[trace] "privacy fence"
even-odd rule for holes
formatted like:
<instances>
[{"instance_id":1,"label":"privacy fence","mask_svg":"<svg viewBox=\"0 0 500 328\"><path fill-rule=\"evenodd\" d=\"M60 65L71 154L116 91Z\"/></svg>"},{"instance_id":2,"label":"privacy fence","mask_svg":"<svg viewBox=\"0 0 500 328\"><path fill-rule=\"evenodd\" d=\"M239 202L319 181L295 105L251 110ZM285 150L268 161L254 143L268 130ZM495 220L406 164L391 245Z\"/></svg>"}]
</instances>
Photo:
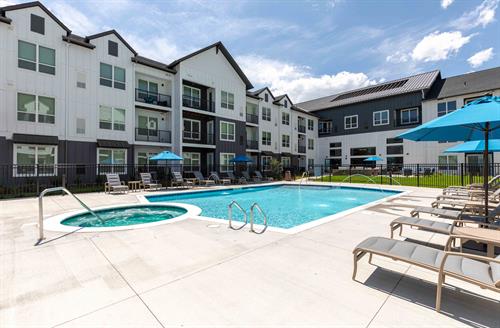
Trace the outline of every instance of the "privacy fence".
<instances>
[{"instance_id":1,"label":"privacy fence","mask_svg":"<svg viewBox=\"0 0 500 328\"><path fill-rule=\"evenodd\" d=\"M300 178L306 168L292 167L285 168L277 166L259 167L243 164L210 166L205 165L116 165L82 164L32 165L0 165L0 198L36 196L45 188L64 186L73 193L103 191L107 173L118 173L123 182L140 180L140 172L150 172L154 179L166 187L171 187L172 171L181 172L185 178L193 178L193 171L200 171L207 179L211 172L216 170L221 178L227 177L227 173L231 172L236 176L242 176L242 172L247 171L251 177L255 170L260 170L266 176L279 180L286 176L285 172L290 171L292 179ZM442 188L452 185L466 185L472 183L482 183L482 165L461 164L453 165L431 164L397 164L399 165L333 166L317 165L311 166L307 169L310 178L316 181L346 183L368 183ZM500 163L489 164L489 177L500 174Z\"/></svg>"}]
</instances>

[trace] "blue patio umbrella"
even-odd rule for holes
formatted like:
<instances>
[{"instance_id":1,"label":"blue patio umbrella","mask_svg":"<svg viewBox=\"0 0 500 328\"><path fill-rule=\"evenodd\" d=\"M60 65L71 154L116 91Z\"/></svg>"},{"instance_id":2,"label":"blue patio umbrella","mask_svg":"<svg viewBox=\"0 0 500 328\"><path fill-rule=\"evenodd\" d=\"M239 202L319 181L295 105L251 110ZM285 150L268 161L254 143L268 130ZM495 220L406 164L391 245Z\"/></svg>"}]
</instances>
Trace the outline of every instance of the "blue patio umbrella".
<instances>
[{"instance_id":1,"label":"blue patio umbrella","mask_svg":"<svg viewBox=\"0 0 500 328\"><path fill-rule=\"evenodd\" d=\"M252 159L249 158L245 155L239 155L230 160L230 162L237 163L244 163L253 162Z\"/></svg>"},{"instance_id":2,"label":"blue patio umbrella","mask_svg":"<svg viewBox=\"0 0 500 328\"><path fill-rule=\"evenodd\" d=\"M383 159L381 157L377 156L373 156L369 157L363 160L366 161L382 161Z\"/></svg>"},{"instance_id":3,"label":"blue patio umbrella","mask_svg":"<svg viewBox=\"0 0 500 328\"><path fill-rule=\"evenodd\" d=\"M176 154L172 152L168 151L164 151L162 152L157 154L149 158L151 160L169 160L178 161L183 160L183 158Z\"/></svg>"},{"instance_id":4,"label":"blue patio umbrella","mask_svg":"<svg viewBox=\"0 0 500 328\"><path fill-rule=\"evenodd\" d=\"M402 138L417 141L460 141L485 140L485 146L483 152L483 175L485 194L485 213L487 213L488 205L488 151L489 139L500 139L500 97L494 96L485 96L470 103L457 110L428 122L427 122L398 136Z\"/></svg>"},{"instance_id":5,"label":"blue patio umbrella","mask_svg":"<svg viewBox=\"0 0 500 328\"><path fill-rule=\"evenodd\" d=\"M475 141L469 141L449 148L444 151L444 153L483 153L485 144L484 140L479 140ZM488 143L488 150L491 151L496 152L500 151L500 139L491 139Z\"/></svg>"}]
</instances>

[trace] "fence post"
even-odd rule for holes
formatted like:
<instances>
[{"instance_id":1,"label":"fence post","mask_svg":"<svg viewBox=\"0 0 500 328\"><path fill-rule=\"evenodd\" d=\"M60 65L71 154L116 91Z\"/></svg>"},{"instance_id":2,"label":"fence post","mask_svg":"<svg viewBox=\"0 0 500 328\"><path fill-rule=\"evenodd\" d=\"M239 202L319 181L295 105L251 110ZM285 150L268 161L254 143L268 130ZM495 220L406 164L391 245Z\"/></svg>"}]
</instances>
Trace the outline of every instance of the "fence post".
<instances>
[{"instance_id":1,"label":"fence post","mask_svg":"<svg viewBox=\"0 0 500 328\"><path fill-rule=\"evenodd\" d=\"M390 185L394 184L393 183L392 178L392 170L389 170L389 165L387 168L389 175Z\"/></svg>"},{"instance_id":2,"label":"fence post","mask_svg":"<svg viewBox=\"0 0 500 328\"><path fill-rule=\"evenodd\" d=\"M461 163L460 176L461 174L461 186L464 186L464 163Z\"/></svg>"},{"instance_id":3,"label":"fence post","mask_svg":"<svg viewBox=\"0 0 500 328\"><path fill-rule=\"evenodd\" d=\"M352 179L351 174L352 170L351 172L352 167L350 163L349 168L349 172L348 170L349 178L349 183L352 183Z\"/></svg>"},{"instance_id":4,"label":"fence post","mask_svg":"<svg viewBox=\"0 0 500 328\"><path fill-rule=\"evenodd\" d=\"M36 164L36 180L37 188L36 186L37 191L37 195L41 194L40 193L40 189L39 172L40 172L39 168L39 164Z\"/></svg>"},{"instance_id":5,"label":"fence post","mask_svg":"<svg viewBox=\"0 0 500 328\"><path fill-rule=\"evenodd\" d=\"M416 167L417 173L417 187L421 186L420 185L420 180L419 182L420 178L420 175L419 164L417 164L417 169Z\"/></svg>"},{"instance_id":6,"label":"fence post","mask_svg":"<svg viewBox=\"0 0 500 328\"><path fill-rule=\"evenodd\" d=\"M384 165L380 164L380 172L379 170L380 178L380 184L383 184L383 166Z\"/></svg>"}]
</instances>

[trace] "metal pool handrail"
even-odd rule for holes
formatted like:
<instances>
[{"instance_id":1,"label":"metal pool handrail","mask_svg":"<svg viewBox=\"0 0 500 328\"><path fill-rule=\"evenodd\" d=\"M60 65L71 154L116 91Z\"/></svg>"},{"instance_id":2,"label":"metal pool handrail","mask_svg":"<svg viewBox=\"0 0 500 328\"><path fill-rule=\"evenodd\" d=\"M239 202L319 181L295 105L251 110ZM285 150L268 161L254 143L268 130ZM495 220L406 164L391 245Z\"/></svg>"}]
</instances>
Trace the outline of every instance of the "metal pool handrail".
<instances>
[{"instance_id":1,"label":"metal pool handrail","mask_svg":"<svg viewBox=\"0 0 500 328\"><path fill-rule=\"evenodd\" d=\"M257 234L261 234L265 232L268 226L268 220L266 215L258 204L259 203L255 203L251 206L250 211L250 231L255 233ZM264 219L264 227L261 231L257 231L253 228L254 222L254 211L255 207L257 209Z\"/></svg>"},{"instance_id":2,"label":"metal pool handrail","mask_svg":"<svg viewBox=\"0 0 500 328\"><path fill-rule=\"evenodd\" d=\"M39 204L39 239L38 243L44 239L43 224L43 198L46 194L58 191L62 191L67 194L71 196L75 199L89 212L99 220L101 221L101 223L105 221L97 214L89 208L86 204L64 187L56 187L52 188L44 189L40 194L38 198Z\"/></svg>"},{"instance_id":3,"label":"metal pool handrail","mask_svg":"<svg viewBox=\"0 0 500 328\"><path fill-rule=\"evenodd\" d=\"M239 230L243 228L248 222L247 214L245 210L234 200L228 205L228 212L229 228L233 229L234 230ZM244 215L244 224L238 227L233 227L232 224L232 209L233 205L237 207Z\"/></svg>"},{"instance_id":4,"label":"metal pool handrail","mask_svg":"<svg viewBox=\"0 0 500 328\"><path fill-rule=\"evenodd\" d=\"M306 180L306 184L307 182L309 177L309 173L308 171L304 171L302 175L301 179L299 183L299 190L301 186L303 181L304 181L304 178L306 178L305 182Z\"/></svg>"}]
</instances>

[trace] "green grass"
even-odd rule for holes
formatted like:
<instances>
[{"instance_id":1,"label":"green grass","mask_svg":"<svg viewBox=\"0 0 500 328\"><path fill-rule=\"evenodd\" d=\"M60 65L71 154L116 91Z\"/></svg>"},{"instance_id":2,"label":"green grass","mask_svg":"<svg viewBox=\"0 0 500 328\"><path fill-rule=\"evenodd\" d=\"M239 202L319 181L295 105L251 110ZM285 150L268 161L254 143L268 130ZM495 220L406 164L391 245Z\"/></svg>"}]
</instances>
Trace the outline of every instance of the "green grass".
<instances>
[{"instance_id":1,"label":"green grass","mask_svg":"<svg viewBox=\"0 0 500 328\"><path fill-rule=\"evenodd\" d=\"M421 177L411 176L406 177L402 176L393 176L392 184L395 185L399 184L405 186L415 186L437 188L445 188L451 186L458 186L462 185L462 176L451 175L433 174L435 175L419 176ZM330 176L325 176L315 179L315 181L322 182L340 182L344 181L344 183L372 183L368 178L360 176L353 176L349 180L347 175L334 175ZM391 185L391 178L384 176L370 176L369 178L373 180L377 184L382 184ZM482 181L481 177L474 176L472 180L469 176L463 176L463 185L466 185L470 183L481 183Z\"/></svg>"}]
</instances>

